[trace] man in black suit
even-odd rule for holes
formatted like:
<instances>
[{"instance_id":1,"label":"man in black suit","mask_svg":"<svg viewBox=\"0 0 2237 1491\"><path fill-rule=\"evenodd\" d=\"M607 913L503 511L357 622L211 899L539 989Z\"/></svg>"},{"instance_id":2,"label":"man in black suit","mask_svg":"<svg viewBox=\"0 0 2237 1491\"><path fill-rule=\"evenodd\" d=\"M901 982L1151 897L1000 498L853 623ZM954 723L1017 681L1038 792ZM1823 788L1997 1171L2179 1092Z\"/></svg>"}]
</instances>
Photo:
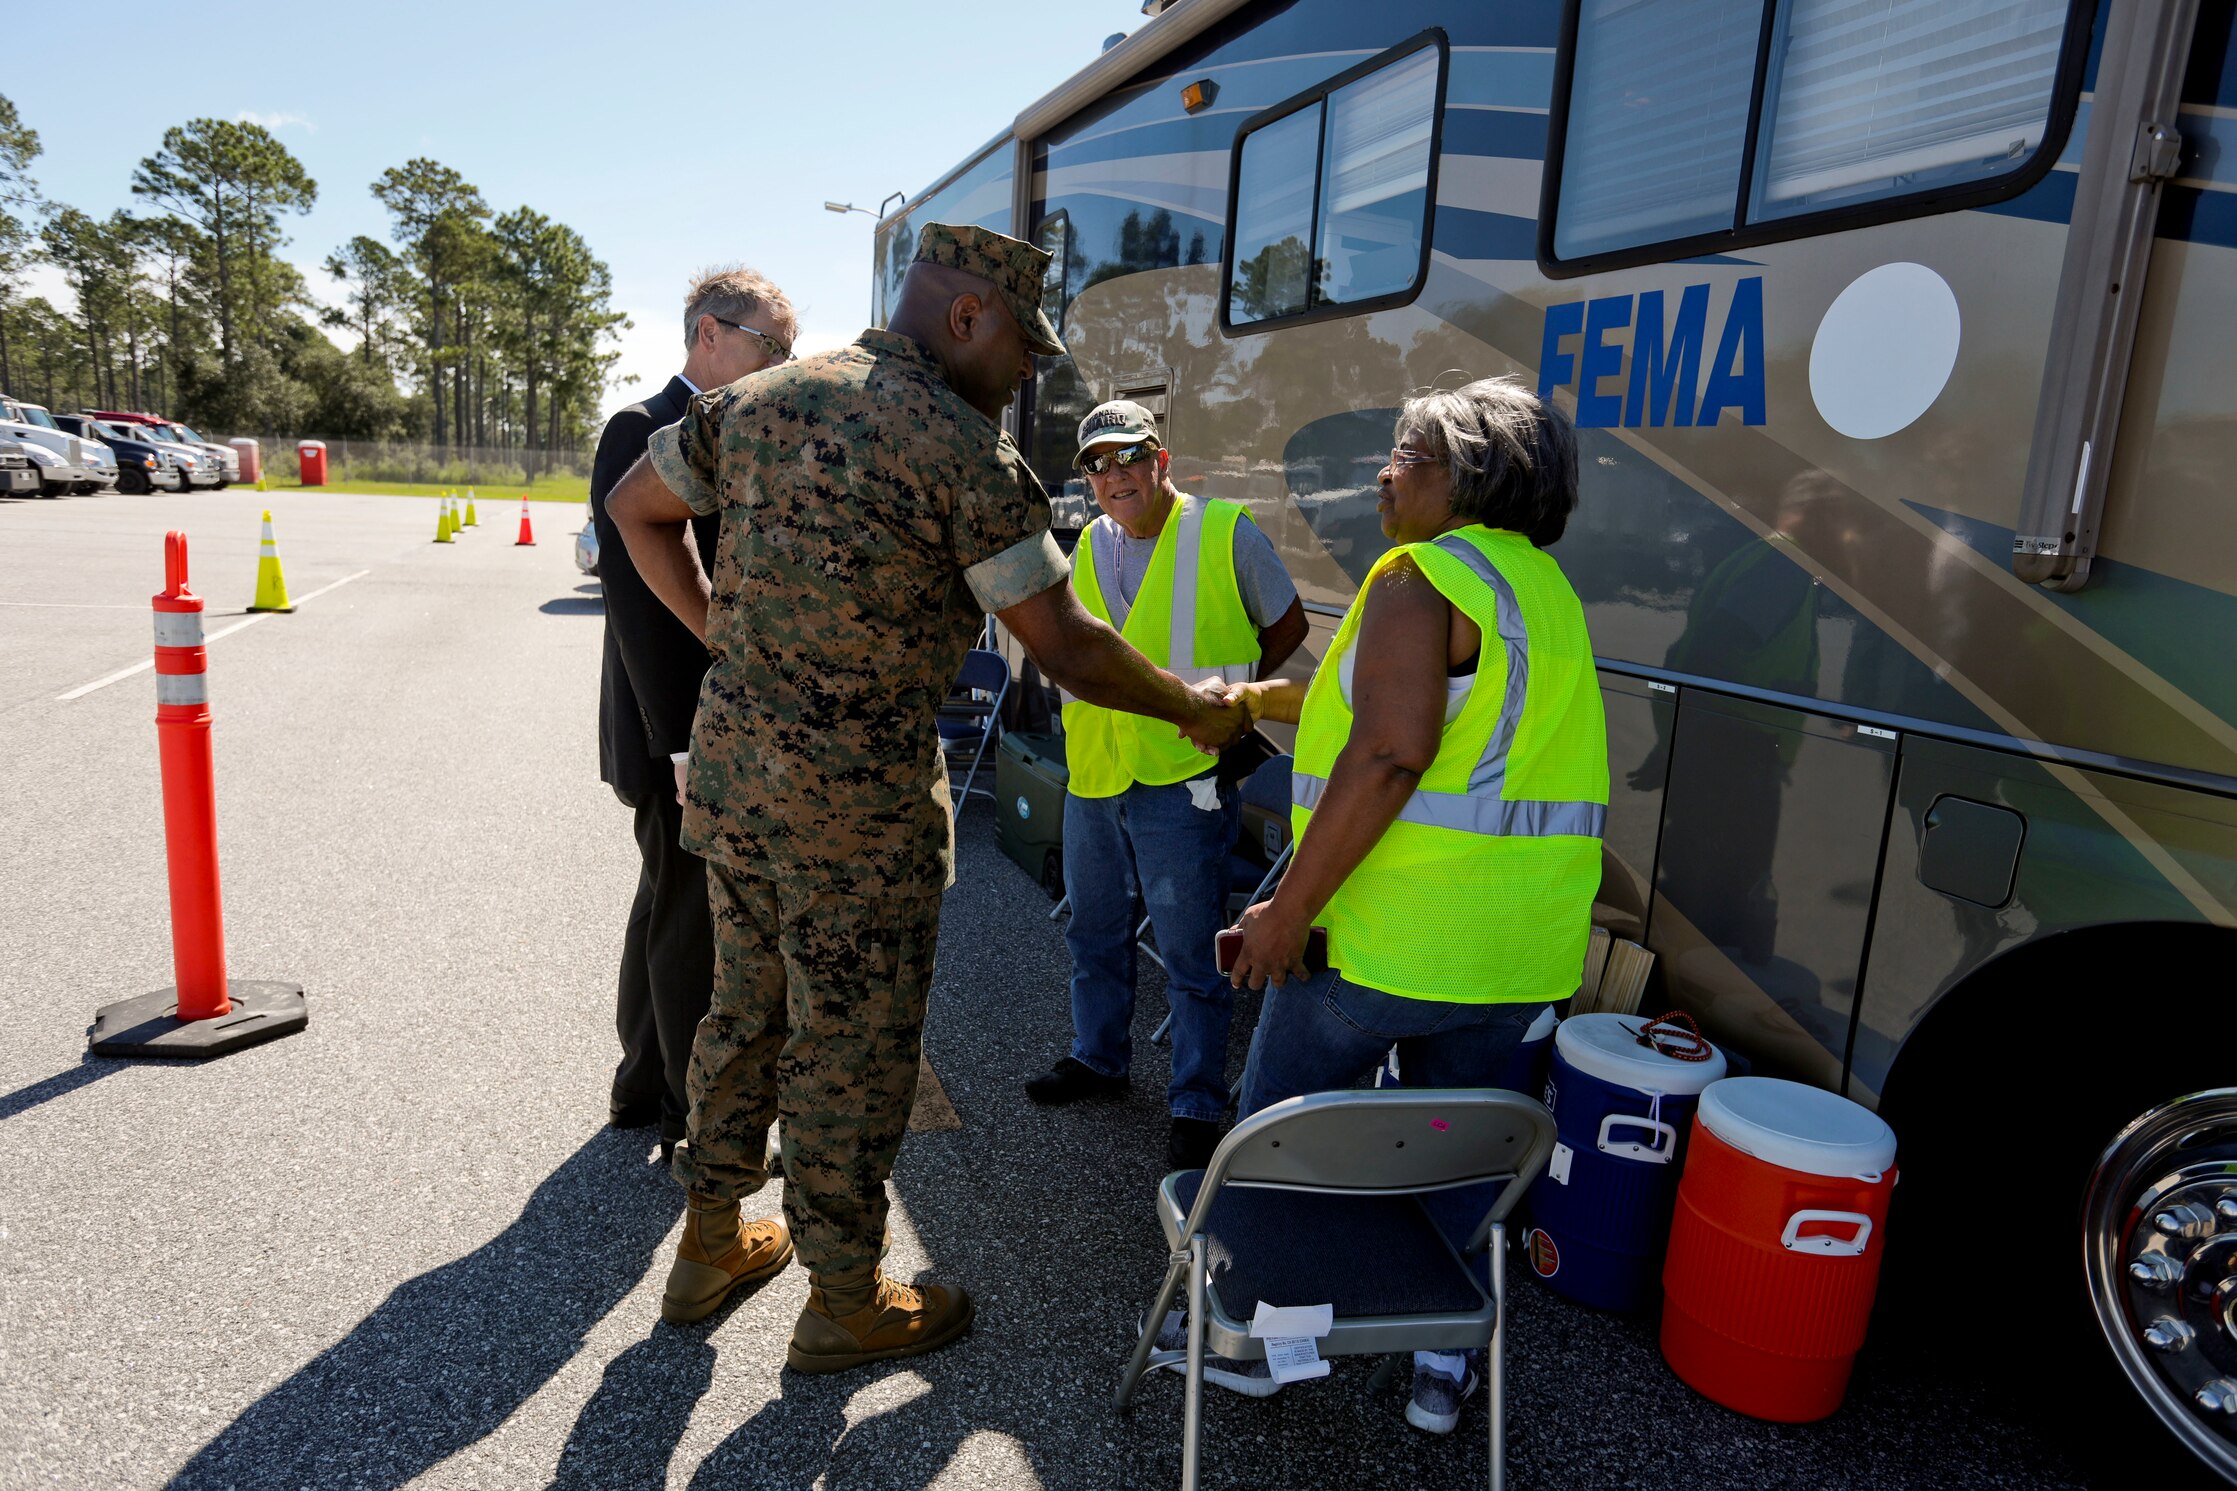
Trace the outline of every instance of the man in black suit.
<instances>
[{"instance_id":1,"label":"man in black suit","mask_svg":"<svg viewBox=\"0 0 2237 1491\"><path fill-rule=\"evenodd\" d=\"M696 1026L708 1008L713 974L712 930L703 861L680 846L682 768L671 757L686 751L708 656L703 646L642 580L606 510L606 495L644 451L653 431L681 419L692 396L788 359L797 323L788 299L773 283L750 269L735 267L703 272L691 285L686 301L687 358L682 372L651 397L612 416L600 437L590 489L606 612L599 722L601 777L633 811L642 870L626 927L618 984L617 1025L623 1052L612 1082L609 1113L616 1127L659 1126L664 1156L685 1133L687 1067ZM692 524L702 565L712 573L719 520L711 515Z\"/></svg>"}]
</instances>

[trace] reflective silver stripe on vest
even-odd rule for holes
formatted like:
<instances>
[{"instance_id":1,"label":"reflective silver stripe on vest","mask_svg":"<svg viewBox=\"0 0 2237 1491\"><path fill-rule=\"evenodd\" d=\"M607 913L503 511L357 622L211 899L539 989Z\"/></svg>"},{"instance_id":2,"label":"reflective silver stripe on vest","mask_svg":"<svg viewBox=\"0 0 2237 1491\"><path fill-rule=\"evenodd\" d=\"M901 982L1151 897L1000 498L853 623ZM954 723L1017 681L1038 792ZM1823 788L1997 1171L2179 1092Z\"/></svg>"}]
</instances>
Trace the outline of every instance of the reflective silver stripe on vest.
<instances>
[{"instance_id":1,"label":"reflective silver stripe on vest","mask_svg":"<svg viewBox=\"0 0 2237 1491\"><path fill-rule=\"evenodd\" d=\"M202 705L207 703L207 675L202 673L187 674L160 674L156 676L158 705Z\"/></svg>"},{"instance_id":2,"label":"reflective silver stripe on vest","mask_svg":"<svg viewBox=\"0 0 2237 1491\"><path fill-rule=\"evenodd\" d=\"M1527 631L1518 599L1510 583L1479 549L1455 532L1434 540L1434 546L1461 562L1494 593L1497 632L1505 647L1507 662L1506 689L1500 712L1482 755L1469 777L1470 794L1496 796L1503 790L1506 760L1525 708L1529 672Z\"/></svg>"},{"instance_id":3,"label":"reflective silver stripe on vest","mask_svg":"<svg viewBox=\"0 0 2237 1491\"><path fill-rule=\"evenodd\" d=\"M204 618L201 612L168 612L158 611L153 613L155 645L159 647L180 648L200 647L204 645Z\"/></svg>"},{"instance_id":4,"label":"reflective silver stripe on vest","mask_svg":"<svg viewBox=\"0 0 2237 1491\"><path fill-rule=\"evenodd\" d=\"M1400 810L1398 821L1486 836L1527 837L1568 836L1603 838L1607 807L1592 802L1508 800L1485 796L1417 790ZM1300 773L1292 773L1292 801L1298 806L1314 810L1326 790L1326 778Z\"/></svg>"},{"instance_id":5,"label":"reflective silver stripe on vest","mask_svg":"<svg viewBox=\"0 0 2237 1491\"><path fill-rule=\"evenodd\" d=\"M1168 648L1168 669L1189 683L1200 681L1192 675L1196 664L1194 643L1203 503L1199 498L1183 495L1178 502L1178 523Z\"/></svg>"},{"instance_id":6,"label":"reflective silver stripe on vest","mask_svg":"<svg viewBox=\"0 0 2237 1491\"><path fill-rule=\"evenodd\" d=\"M1203 498L1184 495L1179 500L1179 520L1171 627L1169 635L1169 670L1190 686L1213 680L1228 684L1254 681L1257 676L1257 663L1248 661L1229 665L1198 667L1195 658L1195 626L1199 587L1201 529L1205 507Z\"/></svg>"}]
</instances>

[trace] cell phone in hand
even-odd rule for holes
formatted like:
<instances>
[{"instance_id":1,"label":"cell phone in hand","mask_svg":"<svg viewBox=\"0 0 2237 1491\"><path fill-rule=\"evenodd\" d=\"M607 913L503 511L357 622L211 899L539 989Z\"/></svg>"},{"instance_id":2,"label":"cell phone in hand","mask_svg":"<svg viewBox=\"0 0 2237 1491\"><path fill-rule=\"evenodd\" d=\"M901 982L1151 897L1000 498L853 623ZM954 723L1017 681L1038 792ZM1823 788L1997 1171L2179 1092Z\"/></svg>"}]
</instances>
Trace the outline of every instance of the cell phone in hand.
<instances>
[{"instance_id":1,"label":"cell phone in hand","mask_svg":"<svg viewBox=\"0 0 2237 1491\"><path fill-rule=\"evenodd\" d=\"M1215 965L1218 972L1224 974L1231 973L1240 953L1244 936L1242 927L1236 926L1218 932L1215 937ZM1306 966L1310 972L1317 973L1327 968L1327 936L1324 928L1315 925L1309 929L1305 953Z\"/></svg>"}]
</instances>

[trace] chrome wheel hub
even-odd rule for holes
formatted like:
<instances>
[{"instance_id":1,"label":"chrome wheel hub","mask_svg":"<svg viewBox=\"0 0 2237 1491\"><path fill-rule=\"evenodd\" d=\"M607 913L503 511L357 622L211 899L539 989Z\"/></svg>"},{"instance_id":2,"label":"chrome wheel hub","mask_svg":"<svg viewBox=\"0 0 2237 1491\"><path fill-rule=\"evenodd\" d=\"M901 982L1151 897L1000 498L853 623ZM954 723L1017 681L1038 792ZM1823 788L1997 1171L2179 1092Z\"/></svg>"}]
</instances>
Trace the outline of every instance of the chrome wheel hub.
<instances>
[{"instance_id":1,"label":"chrome wheel hub","mask_svg":"<svg viewBox=\"0 0 2237 1491\"><path fill-rule=\"evenodd\" d=\"M2084 1248L2091 1297L2098 1321L2125 1375L2163 1423L2214 1470L2237 1483L2237 1089L2223 1089L2179 1098L2139 1118L2117 1138L2095 1167L2085 1205Z\"/></svg>"}]
</instances>

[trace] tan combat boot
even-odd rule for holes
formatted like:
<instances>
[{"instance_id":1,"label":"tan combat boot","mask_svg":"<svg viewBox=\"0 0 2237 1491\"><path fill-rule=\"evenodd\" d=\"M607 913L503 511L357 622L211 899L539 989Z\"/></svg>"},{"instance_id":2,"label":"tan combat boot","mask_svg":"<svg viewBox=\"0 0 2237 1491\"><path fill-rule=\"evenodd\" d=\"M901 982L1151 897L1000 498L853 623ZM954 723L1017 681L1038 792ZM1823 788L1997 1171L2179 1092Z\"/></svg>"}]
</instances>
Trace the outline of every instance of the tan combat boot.
<instances>
[{"instance_id":1,"label":"tan combat boot","mask_svg":"<svg viewBox=\"0 0 2237 1491\"><path fill-rule=\"evenodd\" d=\"M667 1280L662 1303L662 1318L673 1325L689 1324L713 1313L736 1288L769 1278L784 1268L793 1256L793 1246L783 1221L774 1219L741 1224L737 1201L722 1202L693 1192L689 1197L681 1241Z\"/></svg>"},{"instance_id":2,"label":"tan combat boot","mask_svg":"<svg viewBox=\"0 0 2237 1491\"><path fill-rule=\"evenodd\" d=\"M901 1285L880 1272L865 1284L814 1283L788 1348L787 1359L792 1369L807 1373L831 1373L880 1360L925 1354L952 1343L971 1326L975 1310L969 1295L959 1287Z\"/></svg>"}]
</instances>

